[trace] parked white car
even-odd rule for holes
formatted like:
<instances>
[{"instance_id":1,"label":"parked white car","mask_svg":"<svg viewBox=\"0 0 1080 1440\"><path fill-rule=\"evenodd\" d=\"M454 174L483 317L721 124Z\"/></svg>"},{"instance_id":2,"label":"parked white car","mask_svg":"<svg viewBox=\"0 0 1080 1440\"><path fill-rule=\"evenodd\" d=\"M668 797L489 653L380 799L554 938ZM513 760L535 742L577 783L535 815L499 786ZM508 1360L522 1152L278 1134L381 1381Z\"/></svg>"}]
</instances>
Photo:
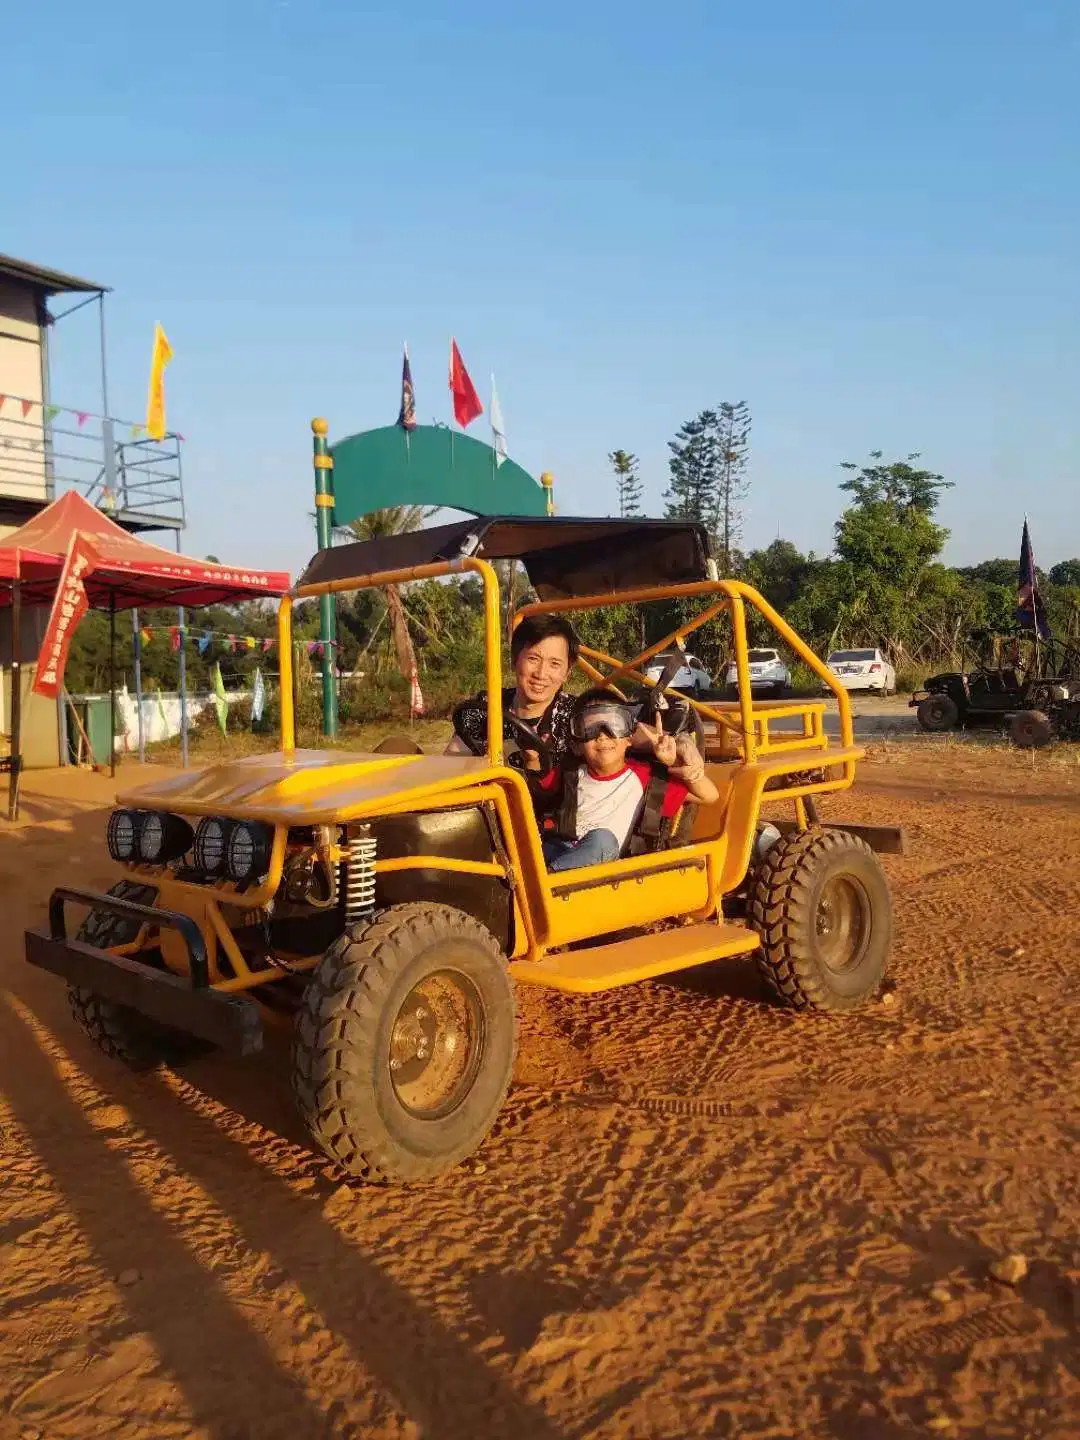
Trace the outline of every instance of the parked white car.
<instances>
[{"instance_id":1,"label":"parked white car","mask_svg":"<svg viewBox=\"0 0 1080 1440\"><path fill-rule=\"evenodd\" d=\"M693 655L683 654L684 663L670 682L672 688L696 695L712 688L713 682L709 673L701 662ZM644 672L650 680L655 682L660 679L669 662L675 658L675 652L664 652L652 658Z\"/></svg>"},{"instance_id":2,"label":"parked white car","mask_svg":"<svg viewBox=\"0 0 1080 1440\"><path fill-rule=\"evenodd\" d=\"M848 690L865 690L887 695L894 694L896 687L896 675L894 667L884 658L879 649L835 650L828 655L826 665L843 687Z\"/></svg>"},{"instance_id":3,"label":"parked white car","mask_svg":"<svg viewBox=\"0 0 1080 1440\"><path fill-rule=\"evenodd\" d=\"M778 695L784 692L790 687L790 672L776 649L751 649L748 654L751 688L751 692L768 691ZM726 687L731 690L737 689L737 668L733 661L726 672Z\"/></svg>"}]
</instances>

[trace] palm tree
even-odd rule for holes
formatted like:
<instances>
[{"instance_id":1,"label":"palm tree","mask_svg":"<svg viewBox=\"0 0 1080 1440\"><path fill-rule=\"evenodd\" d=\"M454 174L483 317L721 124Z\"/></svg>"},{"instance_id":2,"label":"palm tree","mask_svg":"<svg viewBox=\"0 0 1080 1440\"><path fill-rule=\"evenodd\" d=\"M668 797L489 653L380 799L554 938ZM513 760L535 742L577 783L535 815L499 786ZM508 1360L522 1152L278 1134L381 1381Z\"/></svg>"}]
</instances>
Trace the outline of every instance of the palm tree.
<instances>
[{"instance_id":1,"label":"palm tree","mask_svg":"<svg viewBox=\"0 0 1080 1440\"><path fill-rule=\"evenodd\" d=\"M337 534L350 540L369 541L414 532L422 527L429 518L436 513L436 509L417 505L399 505L374 511L353 520L346 526L338 527ZM383 589L392 640L399 670L406 681L410 681L416 672L416 658L399 587L391 584Z\"/></svg>"}]
</instances>

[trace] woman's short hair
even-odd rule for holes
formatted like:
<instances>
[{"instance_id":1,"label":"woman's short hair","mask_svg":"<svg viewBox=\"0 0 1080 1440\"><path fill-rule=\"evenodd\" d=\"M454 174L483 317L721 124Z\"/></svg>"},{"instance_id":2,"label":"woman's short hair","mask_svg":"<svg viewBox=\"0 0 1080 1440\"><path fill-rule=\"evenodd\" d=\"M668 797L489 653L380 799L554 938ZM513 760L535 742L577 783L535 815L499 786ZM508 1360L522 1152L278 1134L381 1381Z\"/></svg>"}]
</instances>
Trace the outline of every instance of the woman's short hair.
<instances>
[{"instance_id":1,"label":"woman's short hair","mask_svg":"<svg viewBox=\"0 0 1080 1440\"><path fill-rule=\"evenodd\" d=\"M563 638L567 645L570 666L577 660L580 642L571 624L560 615L535 614L524 618L514 631L511 641L511 658L515 663L522 652L548 638L556 636Z\"/></svg>"}]
</instances>

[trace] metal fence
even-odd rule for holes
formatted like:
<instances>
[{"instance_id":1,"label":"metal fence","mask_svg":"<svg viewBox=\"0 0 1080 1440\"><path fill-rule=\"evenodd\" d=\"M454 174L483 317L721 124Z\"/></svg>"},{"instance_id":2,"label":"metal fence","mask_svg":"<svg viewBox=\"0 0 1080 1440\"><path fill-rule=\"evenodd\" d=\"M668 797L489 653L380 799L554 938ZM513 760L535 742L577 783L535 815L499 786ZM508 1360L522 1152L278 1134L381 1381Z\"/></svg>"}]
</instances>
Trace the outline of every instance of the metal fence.
<instances>
[{"instance_id":1,"label":"metal fence","mask_svg":"<svg viewBox=\"0 0 1080 1440\"><path fill-rule=\"evenodd\" d=\"M50 502L69 489L76 489L92 504L134 529L182 529L185 524L181 458L182 436L171 432L160 441L147 437L144 426L63 406L45 405L16 396L0 397L0 497Z\"/></svg>"}]
</instances>

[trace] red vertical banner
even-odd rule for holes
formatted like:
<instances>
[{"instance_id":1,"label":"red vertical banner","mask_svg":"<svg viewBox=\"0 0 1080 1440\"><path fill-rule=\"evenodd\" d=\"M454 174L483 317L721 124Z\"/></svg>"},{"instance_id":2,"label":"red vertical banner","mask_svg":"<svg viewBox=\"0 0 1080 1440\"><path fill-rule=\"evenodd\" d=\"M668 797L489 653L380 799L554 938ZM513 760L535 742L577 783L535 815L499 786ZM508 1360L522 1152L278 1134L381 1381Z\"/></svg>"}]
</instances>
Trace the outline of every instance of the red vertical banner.
<instances>
[{"instance_id":1,"label":"red vertical banner","mask_svg":"<svg viewBox=\"0 0 1080 1440\"><path fill-rule=\"evenodd\" d=\"M89 607L84 578L97 564L98 556L84 536L75 533L69 544L41 649L33 691L54 700L60 691L73 633Z\"/></svg>"}]
</instances>

